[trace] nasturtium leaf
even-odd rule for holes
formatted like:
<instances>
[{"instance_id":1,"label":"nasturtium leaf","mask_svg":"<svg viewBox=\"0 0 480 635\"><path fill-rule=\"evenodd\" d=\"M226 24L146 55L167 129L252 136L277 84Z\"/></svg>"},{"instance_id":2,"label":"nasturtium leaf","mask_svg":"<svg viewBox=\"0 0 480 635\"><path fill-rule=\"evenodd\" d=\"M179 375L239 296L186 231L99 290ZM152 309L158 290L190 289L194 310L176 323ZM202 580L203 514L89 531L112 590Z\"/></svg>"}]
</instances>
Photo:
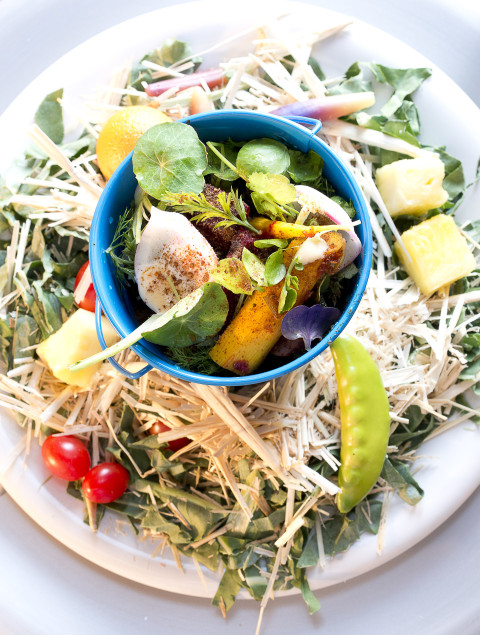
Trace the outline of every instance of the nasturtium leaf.
<instances>
[{"instance_id":1,"label":"nasturtium leaf","mask_svg":"<svg viewBox=\"0 0 480 635\"><path fill-rule=\"evenodd\" d=\"M254 254L247 249L245 247L242 252L242 261L249 276L261 286L266 286L265 271L265 266L263 262Z\"/></svg>"},{"instance_id":2,"label":"nasturtium leaf","mask_svg":"<svg viewBox=\"0 0 480 635\"><path fill-rule=\"evenodd\" d=\"M214 282L208 282L202 287L203 292L197 303L186 313L179 311L172 316L170 320L155 330L143 333L143 337L149 341L163 346L184 347L198 343L217 334L227 318L229 305L225 294L220 285Z\"/></svg>"},{"instance_id":3,"label":"nasturtium leaf","mask_svg":"<svg viewBox=\"0 0 480 635\"><path fill-rule=\"evenodd\" d=\"M263 138L252 140L243 145L239 151L237 156L236 167L242 174L249 175L256 172L271 174L283 174L289 166L290 162L290 156L287 147L282 143L272 139Z\"/></svg>"},{"instance_id":4,"label":"nasturtium leaf","mask_svg":"<svg viewBox=\"0 0 480 635\"><path fill-rule=\"evenodd\" d=\"M294 183L304 183L316 181L321 173L324 164L322 157L315 152L311 150L307 153L291 149L289 150L290 158L290 165L287 172Z\"/></svg>"},{"instance_id":5,"label":"nasturtium leaf","mask_svg":"<svg viewBox=\"0 0 480 635\"><path fill-rule=\"evenodd\" d=\"M63 141L64 135L64 128L62 107L58 100L63 97L63 89L60 89L47 95L43 100L37 110L34 117L34 121L41 129L54 143L59 144Z\"/></svg>"},{"instance_id":6,"label":"nasturtium leaf","mask_svg":"<svg viewBox=\"0 0 480 635\"><path fill-rule=\"evenodd\" d=\"M271 286L280 282L285 276L286 272L286 268L283 261L283 250L279 249L269 256L265 264L264 276L266 285Z\"/></svg>"},{"instance_id":7,"label":"nasturtium leaf","mask_svg":"<svg viewBox=\"0 0 480 635\"><path fill-rule=\"evenodd\" d=\"M194 129L189 125L178 122L168 122L150 128L138 141L133 152L133 170L141 187L149 195L159 199L167 192L185 192L199 194L204 186L204 180L203 173L207 166L207 158L205 146L199 139Z\"/></svg>"},{"instance_id":8,"label":"nasturtium leaf","mask_svg":"<svg viewBox=\"0 0 480 635\"><path fill-rule=\"evenodd\" d=\"M295 187L289 182L288 178L280 174L251 173L248 179L248 187L254 192L264 197L270 197L276 202L281 205L292 203L296 198L297 193Z\"/></svg>"},{"instance_id":9,"label":"nasturtium leaf","mask_svg":"<svg viewBox=\"0 0 480 635\"><path fill-rule=\"evenodd\" d=\"M340 312L337 308L331 307L325 307L318 304L311 307L303 305L298 306L288 311L283 319L281 327L283 336L289 339L294 340L301 337L304 341L306 349L310 350L314 339L321 339L330 327L340 316Z\"/></svg>"},{"instance_id":10,"label":"nasturtium leaf","mask_svg":"<svg viewBox=\"0 0 480 635\"><path fill-rule=\"evenodd\" d=\"M209 272L213 281L217 283L236 294L245 294L249 295L253 293L253 286L249 275L242 261L237 258L226 258L219 261L217 266Z\"/></svg>"}]
</instances>

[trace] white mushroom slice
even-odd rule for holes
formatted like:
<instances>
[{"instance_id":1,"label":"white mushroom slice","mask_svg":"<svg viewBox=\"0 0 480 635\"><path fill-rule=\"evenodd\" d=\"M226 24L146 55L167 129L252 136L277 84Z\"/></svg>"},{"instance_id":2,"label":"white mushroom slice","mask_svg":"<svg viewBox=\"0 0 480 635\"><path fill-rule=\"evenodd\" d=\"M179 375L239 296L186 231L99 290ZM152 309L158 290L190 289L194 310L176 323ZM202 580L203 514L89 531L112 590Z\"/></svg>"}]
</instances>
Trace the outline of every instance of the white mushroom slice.
<instances>
[{"instance_id":1,"label":"white mushroom slice","mask_svg":"<svg viewBox=\"0 0 480 635\"><path fill-rule=\"evenodd\" d=\"M172 307L177 301L209 281L211 269L218 264L218 259L211 245L186 217L176 212L164 211L151 207L151 216L137 247L135 258L135 275L140 296L147 306L157 313L162 314Z\"/></svg>"},{"instance_id":2,"label":"white mushroom slice","mask_svg":"<svg viewBox=\"0 0 480 635\"><path fill-rule=\"evenodd\" d=\"M350 218L340 205L322 193L312 187L301 185L296 185L297 197L296 202L300 206L299 217L299 222L304 223L307 219L309 215L322 215L334 223L343 226L351 226L351 229L341 231L346 243L345 248L345 255L342 267L343 268L351 264L360 253L362 246L361 242L355 231Z\"/></svg>"}]
</instances>

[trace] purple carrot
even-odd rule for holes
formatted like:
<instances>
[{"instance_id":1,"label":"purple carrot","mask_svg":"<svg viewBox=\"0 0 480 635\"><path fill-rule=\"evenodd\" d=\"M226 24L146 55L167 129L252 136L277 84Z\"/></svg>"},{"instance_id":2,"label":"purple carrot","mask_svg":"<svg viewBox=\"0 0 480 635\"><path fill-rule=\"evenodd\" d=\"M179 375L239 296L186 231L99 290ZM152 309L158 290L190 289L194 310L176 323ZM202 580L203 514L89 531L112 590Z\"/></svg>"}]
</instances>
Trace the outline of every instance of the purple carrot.
<instances>
[{"instance_id":1,"label":"purple carrot","mask_svg":"<svg viewBox=\"0 0 480 635\"><path fill-rule=\"evenodd\" d=\"M375 102L375 96L373 92L361 92L359 93L348 93L309 99L305 101L294 102L268 112L278 116L300 116L323 120L335 119L372 106Z\"/></svg>"}]
</instances>

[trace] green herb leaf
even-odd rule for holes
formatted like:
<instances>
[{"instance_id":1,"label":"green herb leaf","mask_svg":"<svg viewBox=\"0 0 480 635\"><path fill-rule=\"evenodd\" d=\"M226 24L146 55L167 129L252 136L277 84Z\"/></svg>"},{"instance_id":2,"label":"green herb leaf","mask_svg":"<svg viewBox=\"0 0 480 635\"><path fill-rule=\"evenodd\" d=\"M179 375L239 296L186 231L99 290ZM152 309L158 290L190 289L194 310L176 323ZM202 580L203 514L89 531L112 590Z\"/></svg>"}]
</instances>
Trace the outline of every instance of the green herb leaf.
<instances>
[{"instance_id":1,"label":"green herb leaf","mask_svg":"<svg viewBox=\"0 0 480 635\"><path fill-rule=\"evenodd\" d=\"M254 246L258 248L264 248L277 247L281 249L285 249L288 245L288 239L280 239L270 238L268 239L264 239L258 240L254 242Z\"/></svg>"},{"instance_id":2,"label":"green herb leaf","mask_svg":"<svg viewBox=\"0 0 480 635\"><path fill-rule=\"evenodd\" d=\"M286 268L283 261L283 249L280 249L269 256L265 264L264 277L265 275L266 286L272 286L280 282L285 276L286 272Z\"/></svg>"},{"instance_id":3,"label":"green herb leaf","mask_svg":"<svg viewBox=\"0 0 480 635\"><path fill-rule=\"evenodd\" d=\"M422 489L413 477L405 464L398 461L394 461L386 458L381 475L389 485L395 488L399 496L410 505L416 505L423 497L424 493Z\"/></svg>"},{"instance_id":4,"label":"green herb leaf","mask_svg":"<svg viewBox=\"0 0 480 635\"><path fill-rule=\"evenodd\" d=\"M207 160L205 147L192 127L186 124L178 122L168 122L151 128L138 140L133 153L133 170L141 187L146 192L157 199L161 199L168 192L185 192L199 194L204 186L203 172L207 166Z\"/></svg>"},{"instance_id":5,"label":"green herb leaf","mask_svg":"<svg viewBox=\"0 0 480 635\"><path fill-rule=\"evenodd\" d=\"M35 122L42 130L54 143L59 144L63 141L64 135L63 113L62 108L58 100L63 98L63 89L60 89L47 95L41 103L36 112L34 118Z\"/></svg>"},{"instance_id":6,"label":"green herb leaf","mask_svg":"<svg viewBox=\"0 0 480 635\"><path fill-rule=\"evenodd\" d=\"M265 269L265 264L254 254L244 247L242 254L242 262L248 274L252 279L256 281L259 286L266 286Z\"/></svg>"},{"instance_id":7,"label":"green herb leaf","mask_svg":"<svg viewBox=\"0 0 480 635\"><path fill-rule=\"evenodd\" d=\"M217 266L209 272L212 280L236 294L244 294L251 295L254 289L249 275L242 261L236 258L227 258L219 261Z\"/></svg>"},{"instance_id":8,"label":"green herb leaf","mask_svg":"<svg viewBox=\"0 0 480 635\"><path fill-rule=\"evenodd\" d=\"M222 190L217 197L219 208L208 201L203 193L198 194L190 193L179 193L167 192L163 197L163 202L169 205L174 211L192 215L192 222L200 222L208 218L213 218L220 219L214 227L225 227L235 225L239 225L244 227L257 234L260 232L250 224L247 218L245 207L242 199L237 192L231 190L228 194ZM232 202L237 215L235 215L231 208Z\"/></svg>"},{"instance_id":9,"label":"green herb leaf","mask_svg":"<svg viewBox=\"0 0 480 635\"><path fill-rule=\"evenodd\" d=\"M294 186L289 182L288 178L280 174L275 174L253 173L249 175L248 183L248 187L254 192L281 205L285 205L296 200L296 191Z\"/></svg>"}]
</instances>

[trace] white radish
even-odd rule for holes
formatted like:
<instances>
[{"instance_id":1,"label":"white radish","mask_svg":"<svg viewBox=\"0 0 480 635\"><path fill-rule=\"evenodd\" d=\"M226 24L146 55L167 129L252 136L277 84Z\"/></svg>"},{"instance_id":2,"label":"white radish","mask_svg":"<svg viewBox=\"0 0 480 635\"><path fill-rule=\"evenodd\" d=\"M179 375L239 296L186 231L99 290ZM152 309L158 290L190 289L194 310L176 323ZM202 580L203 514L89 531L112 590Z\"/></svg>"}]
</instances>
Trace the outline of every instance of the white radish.
<instances>
[{"instance_id":1,"label":"white radish","mask_svg":"<svg viewBox=\"0 0 480 635\"><path fill-rule=\"evenodd\" d=\"M326 217L335 224L350 227L352 229L340 230L346 241L345 250L345 255L342 268L346 267L354 261L359 254L362 248L361 242L354 229L351 219L342 207L337 203L319 191L311 187L303 185L296 185L297 197L296 201L300 208L297 222L303 224L309 215L322 215Z\"/></svg>"},{"instance_id":2,"label":"white radish","mask_svg":"<svg viewBox=\"0 0 480 635\"><path fill-rule=\"evenodd\" d=\"M218 259L211 245L186 217L176 212L164 211L151 207L151 216L137 247L135 258L135 275L141 299L156 313L163 314L181 299L210 280L210 270L217 265Z\"/></svg>"}]
</instances>

